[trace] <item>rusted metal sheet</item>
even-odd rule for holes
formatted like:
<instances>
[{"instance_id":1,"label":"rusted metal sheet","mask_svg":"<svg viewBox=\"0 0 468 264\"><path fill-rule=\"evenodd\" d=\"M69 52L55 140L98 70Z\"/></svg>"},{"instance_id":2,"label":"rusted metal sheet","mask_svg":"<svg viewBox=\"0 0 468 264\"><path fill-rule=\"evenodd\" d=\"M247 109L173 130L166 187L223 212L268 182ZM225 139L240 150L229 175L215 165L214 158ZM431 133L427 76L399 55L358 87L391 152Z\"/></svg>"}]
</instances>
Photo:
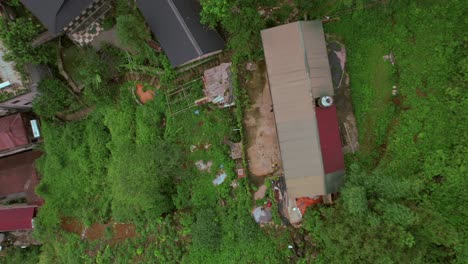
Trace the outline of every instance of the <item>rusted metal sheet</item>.
<instances>
[{"instance_id":1,"label":"rusted metal sheet","mask_svg":"<svg viewBox=\"0 0 468 264\"><path fill-rule=\"evenodd\" d=\"M4 151L7 150L12 149L26 145L30 143L28 137L27 131L21 114L18 113L0 118L0 151Z\"/></svg>"}]
</instances>

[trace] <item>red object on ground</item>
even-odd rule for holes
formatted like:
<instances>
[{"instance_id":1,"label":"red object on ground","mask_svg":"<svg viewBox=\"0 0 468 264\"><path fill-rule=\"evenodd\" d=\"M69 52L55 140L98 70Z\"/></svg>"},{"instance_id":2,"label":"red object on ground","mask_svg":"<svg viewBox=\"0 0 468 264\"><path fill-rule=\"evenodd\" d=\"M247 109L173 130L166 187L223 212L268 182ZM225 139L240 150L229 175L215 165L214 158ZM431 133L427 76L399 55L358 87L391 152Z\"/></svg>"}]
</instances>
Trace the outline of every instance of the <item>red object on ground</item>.
<instances>
[{"instance_id":1,"label":"red object on ground","mask_svg":"<svg viewBox=\"0 0 468 264\"><path fill-rule=\"evenodd\" d=\"M267 208L271 208L272 207L272 203L269 199L267 203Z\"/></svg>"},{"instance_id":2,"label":"red object on ground","mask_svg":"<svg viewBox=\"0 0 468 264\"><path fill-rule=\"evenodd\" d=\"M333 105L327 108L322 108L316 107L316 114L319 133L322 156L324 166L324 170L325 174L334 173L332 172L340 171L345 169L344 160L342 149L338 122L336 109L337 108Z\"/></svg>"},{"instance_id":3,"label":"red object on ground","mask_svg":"<svg viewBox=\"0 0 468 264\"><path fill-rule=\"evenodd\" d=\"M16 114L10 115L0 118L0 151L12 149L29 144L29 141L25 126L22 117L20 113Z\"/></svg>"},{"instance_id":4,"label":"red object on ground","mask_svg":"<svg viewBox=\"0 0 468 264\"><path fill-rule=\"evenodd\" d=\"M34 215L35 209L33 205L28 207L6 208L0 208L0 232L9 231L21 230L25 230L32 229L32 220Z\"/></svg>"},{"instance_id":5,"label":"red object on ground","mask_svg":"<svg viewBox=\"0 0 468 264\"><path fill-rule=\"evenodd\" d=\"M315 204L322 203L323 199L322 200L322 196L321 196L317 198L303 197L301 197L296 199L296 204L300 211L302 215L304 215L306 211L307 207L309 207Z\"/></svg>"},{"instance_id":6,"label":"red object on ground","mask_svg":"<svg viewBox=\"0 0 468 264\"><path fill-rule=\"evenodd\" d=\"M0 159L0 197L25 192L28 203L29 204L41 205L44 201L35 194L35 189L39 182L39 179L34 166L34 161L42 155L42 153L38 151L30 151L6 157Z\"/></svg>"},{"instance_id":7,"label":"red object on ground","mask_svg":"<svg viewBox=\"0 0 468 264\"><path fill-rule=\"evenodd\" d=\"M238 179L244 178L245 176L244 169L242 168L238 169L237 170Z\"/></svg>"},{"instance_id":8,"label":"red object on ground","mask_svg":"<svg viewBox=\"0 0 468 264\"><path fill-rule=\"evenodd\" d=\"M136 92L138 96L141 103L144 104L154 99L155 93L153 90L144 91L144 86L141 84L137 84L136 87Z\"/></svg>"}]
</instances>

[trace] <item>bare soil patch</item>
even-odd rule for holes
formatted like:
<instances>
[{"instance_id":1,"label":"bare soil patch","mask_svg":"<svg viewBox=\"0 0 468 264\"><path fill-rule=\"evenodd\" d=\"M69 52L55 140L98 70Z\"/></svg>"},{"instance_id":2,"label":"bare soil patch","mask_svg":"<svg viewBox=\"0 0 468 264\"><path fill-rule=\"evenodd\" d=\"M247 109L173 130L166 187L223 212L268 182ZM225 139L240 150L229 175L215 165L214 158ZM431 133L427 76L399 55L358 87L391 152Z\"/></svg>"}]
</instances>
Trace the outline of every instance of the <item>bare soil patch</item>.
<instances>
[{"instance_id":1,"label":"bare soil patch","mask_svg":"<svg viewBox=\"0 0 468 264\"><path fill-rule=\"evenodd\" d=\"M144 90L144 86L141 84L137 84L136 87L136 93L139 98L139 99L142 104L146 104L148 102L153 100L155 95L155 91L151 90Z\"/></svg>"},{"instance_id":2,"label":"bare soil patch","mask_svg":"<svg viewBox=\"0 0 468 264\"><path fill-rule=\"evenodd\" d=\"M252 78L245 83L250 101L250 106L246 111L244 123L247 131L248 142L247 143L247 153L250 173L255 177L260 177L271 176L274 174L282 174L280 154L274 115L272 108L273 104L267 79L266 66L264 61L256 63L256 70L252 72ZM259 184L264 180L260 179L252 179L255 183Z\"/></svg>"},{"instance_id":3,"label":"bare soil patch","mask_svg":"<svg viewBox=\"0 0 468 264\"><path fill-rule=\"evenodd\" d=\"M111 244L130 238L137 236L136 229L135 225L129 224L110 222L105 224L96 223L92 224L89 228L85 227L83 223L75 219L64 219L62 222L62 229L68 232L78 234L83 239L94 240L98 240L102 239L107 240L109 244ZM106 229L110 229L111 237L106 237Z\"/></svg>"},{"instance_id":4,"label":"bare soil patch","mask_svg":"<svg viewBox=\"0 0 468 264\"><path fill-rule=\"evenodd\" d=\"M335 93L334 100L335 105L336 105L342 143L344 153L353 153L357 151L359 147L358 132L352 103L351 92L349 82L349 76L346 72L346 50L343 44L336 40L332 37L328 35L328 54L330 66Z\"/></svg>"}]
</instances>

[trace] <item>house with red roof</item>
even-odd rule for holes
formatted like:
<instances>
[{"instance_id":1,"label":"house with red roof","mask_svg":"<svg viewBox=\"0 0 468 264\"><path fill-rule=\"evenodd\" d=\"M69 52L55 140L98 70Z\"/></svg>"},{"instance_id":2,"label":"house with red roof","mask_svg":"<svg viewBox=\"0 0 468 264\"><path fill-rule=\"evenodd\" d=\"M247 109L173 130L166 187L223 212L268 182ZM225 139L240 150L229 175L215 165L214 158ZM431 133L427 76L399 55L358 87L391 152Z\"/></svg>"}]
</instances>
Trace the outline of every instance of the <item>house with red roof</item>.
<instances>
[{"instance_id":1,"label":"house with red roof","mask_svg":"<svg viewBox=\"0 0 468 264\"><path fill-rule=\"evenodd\" d=\"M39 183L39 178L35 166L35 162L43 153L39 151L27 151L21 153L1 158L0 159L0 205L14 202L15 201L20 201L25 202L29 205L35 205L39 206L43 204L43 200L35 194L35 189Z\"/></svg>"},{"instance_id":2,"label":"house with red roof","mask_svg":"<svg viewBox=\"0 0 468 264\"><path fill-rule=\"evenodd\" d=\"M267 29L261 32L269 83L273 104L274 113L286 188L286 201L288 216L291 223L300 223L306 206L324 201L329 200L331 195L338 192L344 181L345 167L336 107L333 103L334 89L332 81L325 39L321 21L300 21Z\"/></svg>"},{"instance_id":3,"label":"house with red roof","mask_svg":"<svg viewBox=\"0 0 468 264\"><path fill-rule=\"evenodd\" d=\"M20 204L22 205L8 206L0 206L0 232L7 232L25 230L30 230L34 228L34 219L36 212L37 206L26 205Z\"/></svg>"},{"instance_id":4,"label":"house with red roof","mask_svg":"<svg viewBox=\"0 0 468 264\"><path fill-rule=\"evenodd\" d=\"M32 149L40 140L39 122L32 114L24 113L17 113L6 116L0 118L0 232L16 231L21 230L29 230L33 228L32 221L37 211L37 208L45 202L36 194L35 190L40 181L35 166L35 162L43 153Z\"/></svg>"}]
</instances>

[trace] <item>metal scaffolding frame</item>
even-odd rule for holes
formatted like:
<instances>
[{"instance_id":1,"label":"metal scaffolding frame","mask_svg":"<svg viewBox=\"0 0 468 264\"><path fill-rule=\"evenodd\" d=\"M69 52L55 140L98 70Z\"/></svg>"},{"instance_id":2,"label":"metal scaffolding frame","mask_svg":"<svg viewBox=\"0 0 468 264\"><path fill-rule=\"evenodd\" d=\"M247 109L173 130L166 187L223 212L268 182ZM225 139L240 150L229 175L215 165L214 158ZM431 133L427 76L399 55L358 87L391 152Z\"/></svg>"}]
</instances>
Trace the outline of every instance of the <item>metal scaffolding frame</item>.
<instances>
[{"instance_id":1,"label":"metal scaffolding frame","mask_svg":"<svg viewBox=\"0 0 468 264\"><path fill-rule=\"evenodd\" d=\"M197 106L195 103L195 101L190 99L190 91L193 87L193 83L202 79L201 77L190 81L179 86L175 89L166 92L166 99L168 108L171 116L175 116L175 115L186 111L193 107Z\"/></svg>"}]
</instances>

